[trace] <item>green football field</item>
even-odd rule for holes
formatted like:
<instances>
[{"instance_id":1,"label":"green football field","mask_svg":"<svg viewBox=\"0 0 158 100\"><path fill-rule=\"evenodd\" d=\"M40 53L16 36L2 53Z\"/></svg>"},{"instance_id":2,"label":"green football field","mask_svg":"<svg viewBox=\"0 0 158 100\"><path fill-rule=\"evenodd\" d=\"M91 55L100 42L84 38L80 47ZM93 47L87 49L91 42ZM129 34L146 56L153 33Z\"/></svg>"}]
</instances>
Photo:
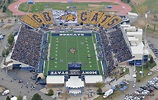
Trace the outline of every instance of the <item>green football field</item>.
<instances>
[{"instance_id":1,"label":"green football field","mask_svg":"<svg viewBox=\"0 0 158 100\"><path fill-rule=\"evenodd\" d=\"M99 70L98 63L96 60L95 52L94 48L94 44L95 39L93 39L93 36L54 36L50 35L49 39L50 43L49 54L49 61L46 61L45 71L58 70L68 70L68 63L75 62L80 62L82 64L81 69L84 70ZM88 57L89 55L89 59Z\"/></svg>"}]
</instances>

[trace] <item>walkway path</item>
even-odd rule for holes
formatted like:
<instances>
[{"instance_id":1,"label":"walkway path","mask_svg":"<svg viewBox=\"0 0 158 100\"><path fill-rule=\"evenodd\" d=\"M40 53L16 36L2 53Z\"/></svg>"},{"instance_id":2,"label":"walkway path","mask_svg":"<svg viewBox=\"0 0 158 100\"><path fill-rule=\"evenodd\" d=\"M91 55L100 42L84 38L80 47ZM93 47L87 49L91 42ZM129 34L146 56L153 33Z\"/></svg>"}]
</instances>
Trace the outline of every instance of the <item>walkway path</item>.
<instances>
[{"instance_id":1,"label":"walkway path","mask_svg":"<svg viewBox=\"0 0 158 100\"><path fill-rule=\"evenodd\" d=\"M118 13L116 14L121 15L126 15L130 10L131 12L131 7L128 5L122 2L120 1L122 0L85 0L87 1L83 0L73 0L73 2L112 2L117 4L119 5L113 5L112 9L107 9L105 10L112 11L118 11ZM8 8L12 13L13 11L13 15L26 15L27 13L28 12L23 12L18 10L20 4L24 2L26 2L29 0L19 0L9 5ZM59 2L59 0L33 0L36 2ZM66 2L69 0L60 0L60 2Z\"/></svg>"}]
</instances>

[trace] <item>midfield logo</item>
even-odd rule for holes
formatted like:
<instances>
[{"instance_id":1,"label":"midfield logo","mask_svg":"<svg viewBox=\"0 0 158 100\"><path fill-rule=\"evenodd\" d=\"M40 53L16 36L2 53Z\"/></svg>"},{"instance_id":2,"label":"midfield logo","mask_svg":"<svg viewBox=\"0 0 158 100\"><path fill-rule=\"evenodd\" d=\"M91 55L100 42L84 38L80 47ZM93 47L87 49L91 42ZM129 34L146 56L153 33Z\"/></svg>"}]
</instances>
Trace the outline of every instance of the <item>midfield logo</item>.
<instances>
[{"instance_id":1,"label":"midfield logo","mask_svg":"<svg viewBox=\"0 0 158 100\"><path fill-rule=\"evenodd\" d=\"M71 48L69 51L73 54L75 54L76 51L75 48Z\"/></svg>"}]
</instances>

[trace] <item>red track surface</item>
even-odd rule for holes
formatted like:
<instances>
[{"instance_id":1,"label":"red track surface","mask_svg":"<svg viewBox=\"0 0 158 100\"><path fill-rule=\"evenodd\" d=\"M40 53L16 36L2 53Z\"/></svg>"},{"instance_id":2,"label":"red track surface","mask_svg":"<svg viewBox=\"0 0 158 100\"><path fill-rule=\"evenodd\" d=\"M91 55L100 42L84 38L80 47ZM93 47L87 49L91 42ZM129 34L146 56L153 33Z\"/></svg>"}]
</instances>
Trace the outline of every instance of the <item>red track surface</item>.
<instances>
[{"instance_id":1,"label":"red track surface","mask_svg":"<svg viewBox=\"0 0 158 100\"><path fill-rule=\"evenodd\" d=\"M71 0L74 2L112 2L117 4L119 5L112 5L112 9L105 9L108 11L118 11L117 14L120 15L126 15L130 10L131 12L131 7L128 5L122 2L120 1L122 0ZM23 12L18 10L19 5L24 2L26 2L29 0L17 0L19 1L15 2L8 6L8 8L12 13L13 11L13 15L23 15L27 14L27 12ZM59 0L32 0L35 2L59 2ZM60 0L60 2L68 2L68 0Z\"/></svg>"}]
</instances>

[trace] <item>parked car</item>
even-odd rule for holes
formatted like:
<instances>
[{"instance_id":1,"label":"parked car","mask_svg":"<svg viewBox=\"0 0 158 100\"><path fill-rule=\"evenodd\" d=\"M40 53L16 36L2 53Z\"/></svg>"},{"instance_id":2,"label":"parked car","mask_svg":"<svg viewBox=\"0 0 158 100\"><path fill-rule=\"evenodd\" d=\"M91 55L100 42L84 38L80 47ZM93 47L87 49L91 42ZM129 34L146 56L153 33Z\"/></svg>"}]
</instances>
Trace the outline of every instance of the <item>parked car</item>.
<instances>
[{"instance_id":1,"label":"parked car","mask_svg":"<svg viewBox=\"0 0 158 100\"><path fill-rule=\"evenodd\" d=\"M3 96L9 94L11 92L9 90L5 90L2 94Z\"/></svg>"},{"instance_id":2,"label":"parked car","mask_svg":"<svg viewBox=\"0 0 158 100\"><path fill-rule=\"evenodd\" d=\"M149 71L148 76L152 75L152 72L150 72Z\"/></svg>"}]
</instances>

